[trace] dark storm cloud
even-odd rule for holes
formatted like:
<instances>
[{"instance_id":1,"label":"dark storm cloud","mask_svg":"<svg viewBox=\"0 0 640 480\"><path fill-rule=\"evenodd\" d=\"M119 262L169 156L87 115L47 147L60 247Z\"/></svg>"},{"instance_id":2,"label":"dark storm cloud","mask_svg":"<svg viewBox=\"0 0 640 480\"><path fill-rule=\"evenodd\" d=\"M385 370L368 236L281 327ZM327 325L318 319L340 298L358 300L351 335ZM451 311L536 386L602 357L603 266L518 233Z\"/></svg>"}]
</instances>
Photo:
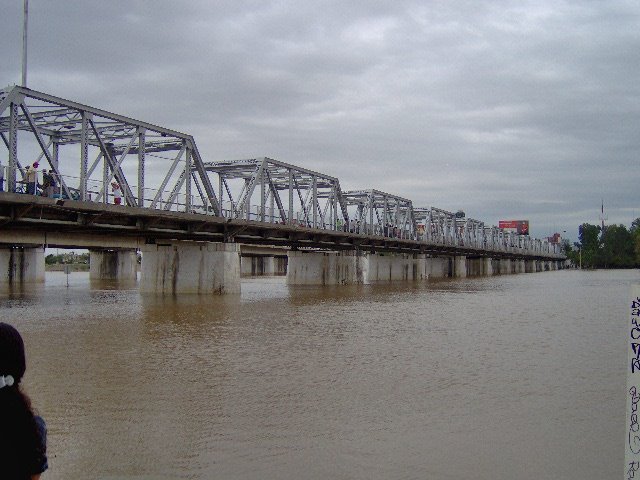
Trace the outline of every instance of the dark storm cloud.
<instances>
[{"instance_id":1,"label":"dark storm cloud","mask_svg":"<svg viewBox=\"0 0 640 480\"><path fill-rule=\"evenodd\" d=\"M377 188L413 199L416 205L465 210L471 216L493 223L502 218L529 218L535 235L543 235L565 229L572 235L582 221L597 222L602 197L609 209L609 221L628 224L639 215L637 190L639 113L640 7L634 2L617 1L603 2L270 2L120 1L98 2L30 0L29 87L194 134L206 159L242 158L266 155L340 177L344 188ZM21 2L4 0L0 25L4 33L0 84L19 82Z\"/></svg>"}]
</instances>

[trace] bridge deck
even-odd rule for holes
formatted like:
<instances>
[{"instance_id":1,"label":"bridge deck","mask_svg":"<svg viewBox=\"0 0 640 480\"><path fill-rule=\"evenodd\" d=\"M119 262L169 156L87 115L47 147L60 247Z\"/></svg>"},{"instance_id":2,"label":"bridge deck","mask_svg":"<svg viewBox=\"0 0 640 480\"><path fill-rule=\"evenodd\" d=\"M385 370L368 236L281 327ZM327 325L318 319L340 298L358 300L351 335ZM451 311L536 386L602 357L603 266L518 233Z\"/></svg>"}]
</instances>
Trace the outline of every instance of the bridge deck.
<instances>
[{"instance_id":1,"label":"bridge deck","mask_svg":"<svg viewBox=\"0 0 640 480\"><path fill-rule=\"evenodd\" d=\"M170 240L187 240L282 246L298 249L309 248L332 250L357 249L374 252L419 253L437 255L464 255L468 257L517 258L538 259L563 259L562 255L541 253L535 254L520 252L513 248L509 251L494 251L462 246L441 245L419 241L271 223L233 219L210 215L169 211L75 200L59 200L31 195L0 192L0 243L17 245L24 244L44 244L50 247L65 247L88 248L96 247L117 248L135 248L147 243L157 243Z\"/></svg>"}]
</instances>

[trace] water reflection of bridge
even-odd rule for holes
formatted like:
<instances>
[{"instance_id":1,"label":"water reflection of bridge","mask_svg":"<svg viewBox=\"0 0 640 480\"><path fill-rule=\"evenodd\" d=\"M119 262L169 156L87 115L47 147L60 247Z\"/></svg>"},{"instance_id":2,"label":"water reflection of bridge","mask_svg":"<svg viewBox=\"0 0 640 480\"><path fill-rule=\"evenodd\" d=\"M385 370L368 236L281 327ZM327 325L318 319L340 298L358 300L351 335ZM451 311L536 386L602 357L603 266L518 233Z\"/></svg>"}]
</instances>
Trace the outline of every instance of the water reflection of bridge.
<instances>
[{"instance_id":1,"label":"water reflection of bridge","mask_svg":"<svg viewBox=\"0 0 640 480\"><path fill-rule=\"evenodd\" d=\"M31 262L24 246L58 245L91 248L95 275L126 276L131 267L133 248L144 251L143 278L157 278L161 284L178 288L183 278L199 277L198 290L234 290L238 243L282 246L298 252L289 252L289 281L293 283L348 283L386 279L528 271L552 268L564 258L557 245L541 240L505 232L493 226L437 208L415 207L411 200L371 188L355 191L342 191L338 178L268 158L215 162L203 161L192 136L18 86L0 92L0 136L8 154L3 168L4 192L0 197L0 210L5 227L0 234L0 242L9 247L7 257L9 277L29 278L28 270L40 262L37 254ZM18 193L31 179L26 167L37 164L40 185L53 179L55 186L41 189L48 197ZM112 205L119 196L123 205Z\"/></svg>"}]
</instances>

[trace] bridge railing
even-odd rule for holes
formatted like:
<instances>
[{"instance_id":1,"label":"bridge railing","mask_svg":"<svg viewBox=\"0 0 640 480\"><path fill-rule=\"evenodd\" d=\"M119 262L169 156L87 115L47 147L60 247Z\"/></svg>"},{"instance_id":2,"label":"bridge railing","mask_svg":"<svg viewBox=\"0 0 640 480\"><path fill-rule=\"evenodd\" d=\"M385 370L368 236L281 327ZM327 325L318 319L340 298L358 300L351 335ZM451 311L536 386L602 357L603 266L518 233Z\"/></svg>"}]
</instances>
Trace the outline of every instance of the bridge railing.
<instances>
[{"instance_id":1,"label":"bridge railing","mask_svg":"<svg viewBox=\"0 0 640 480\"><path fill-rule=\"evenodd\" d=\"M335 223L326 221L317 222L315 228L358 234L422 242L435 245L469 247L488 251L544 255L561 253L560 247L547 241L504 232L494 227L485 227L483 223L472 220L460 220L456 222L439 222L434 214L434 220L427 225L419 224L415 232L407 228L402 229L390 224L382 226L376 223L372 224L364 220L343 222L339 218ZM67 175L53 176L53 182L47 180L48 170L38 170L30 173L30 169L19 169L16 175L18 179L12 192L25 194L46 196L59 199L80 199L80 193L78 187L79 177ZM155 208L171 211L184 211L188 209L193 213L215 215L213 208L196 195L187 198L185 194L149 188L145 188L142 204L151 206L155 201ZM87 184L87 201L114 204L123 204L122 196L116 184L90 180ZM267 208L263 214L261 205L251 205L246 220L273 223L282 223L280 216L274 207ZM294 210L291 225L303 228L312 228L306 212ZM219 203L223 217L232 218L237 207L230 200ZM8 191L5 179L8 173L9 166L0 166L0 191Z\"/></svg>"}]
</instances>

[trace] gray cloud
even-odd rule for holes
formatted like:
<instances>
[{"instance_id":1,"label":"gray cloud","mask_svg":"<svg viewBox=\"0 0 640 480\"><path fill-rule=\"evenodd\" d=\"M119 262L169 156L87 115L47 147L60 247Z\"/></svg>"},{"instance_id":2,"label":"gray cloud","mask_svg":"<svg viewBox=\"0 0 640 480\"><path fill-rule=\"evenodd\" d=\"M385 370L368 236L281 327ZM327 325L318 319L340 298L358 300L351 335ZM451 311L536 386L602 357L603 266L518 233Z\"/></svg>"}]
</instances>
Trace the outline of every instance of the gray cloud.
<instances>
[{"instance_id":1,"label":"gray cloud","mask_svg":"<svg viewBox=\"0 0 640 480\"><path fill-rule=\"evenodd\" d=\"M597 222L601 198L605 198L610 222L628 224L640 214L638 207L638 164L640 33L640 7L635 2L405 1L392 2L122 1L99 2L30 0L29 87L193 134L202 155L211 160L265 155L340 177L343 188L376 188L411 198L418 205L466 210L469 215L493 224L504 218L529 218L536 236L565 230L575 238L579 222ZM3 55L0 59L0 84L17 83L20 77L21 2L2 0Z\"/></svg>"}]
</instances>

